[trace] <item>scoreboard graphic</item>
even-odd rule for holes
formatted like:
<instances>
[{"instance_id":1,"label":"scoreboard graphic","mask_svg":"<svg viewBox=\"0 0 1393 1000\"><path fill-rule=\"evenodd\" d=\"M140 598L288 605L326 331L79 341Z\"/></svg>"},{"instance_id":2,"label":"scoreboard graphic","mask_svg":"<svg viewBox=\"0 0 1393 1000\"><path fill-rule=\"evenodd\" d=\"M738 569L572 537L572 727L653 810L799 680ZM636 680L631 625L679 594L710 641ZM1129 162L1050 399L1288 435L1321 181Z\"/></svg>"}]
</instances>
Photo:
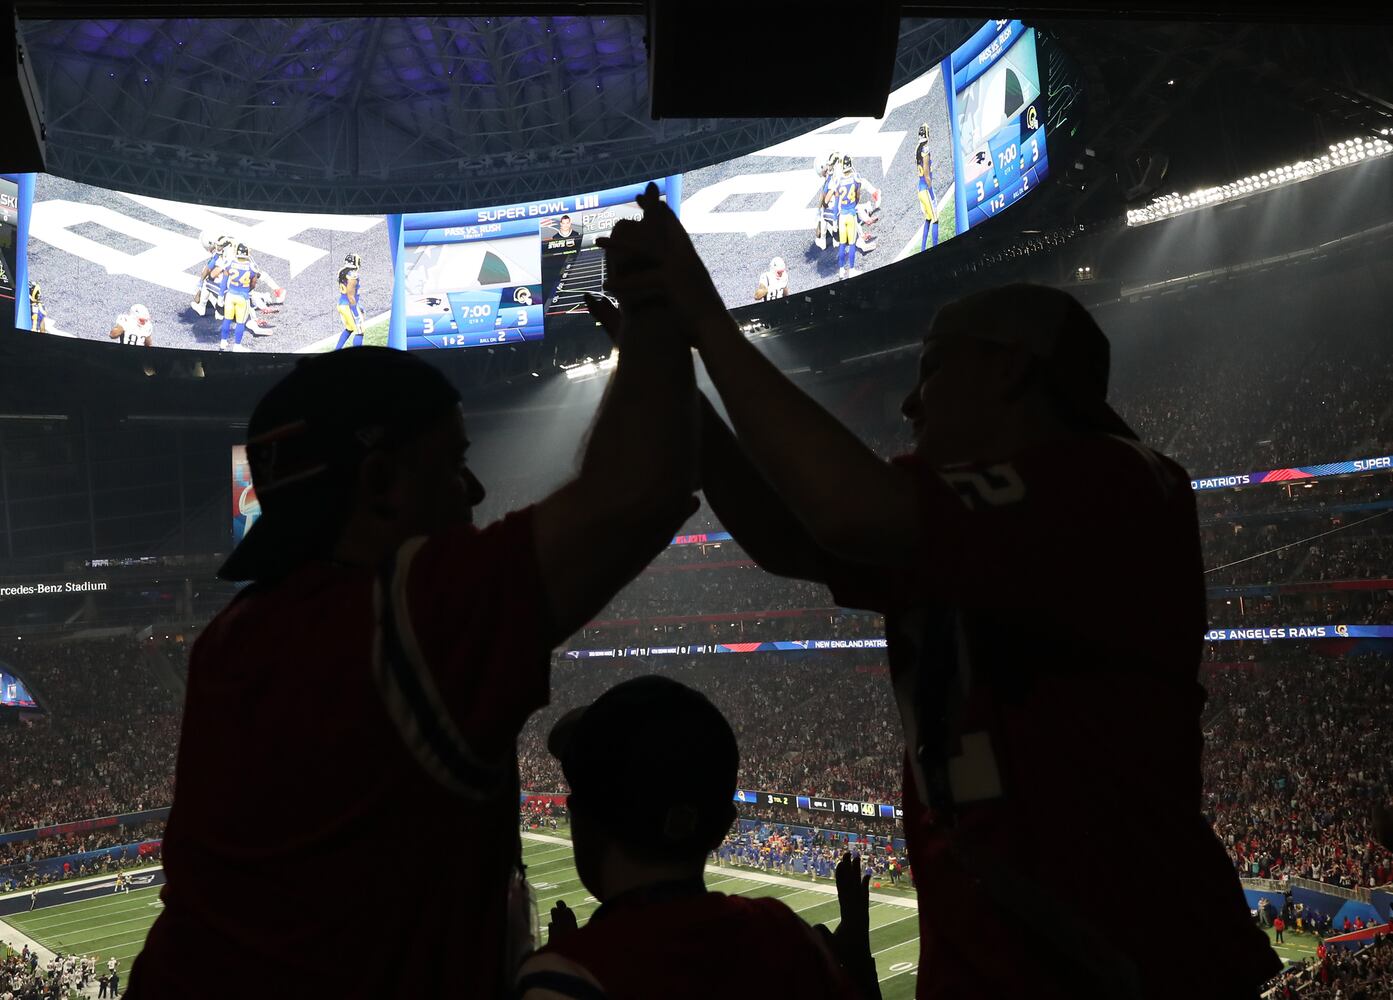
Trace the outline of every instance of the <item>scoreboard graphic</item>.
<instances>
[{"instance_id":1,"label":"scoreboard graphic","mask_svg":"<svg viewBox=\"0 0 1393 1000\"><path fill-rule=\"evenodd\" d=\"M1045 139L1046 110L1040 83L1035 31L1015 19L989 22L951 56L952 82L950 110L957 161L957 216L966 230L996 215L1036 188L1048 174L1048 160Z\"/></svg>"},{"instance_id":2,"label":"scoreboard graphic","mask_svg":"<svg viewBox=\"0 0 1393 1000\"><path fill-rule=\"evenodd\" d=\"M401 215L396 278L402 294L394 303L388 338L389 346L409 349L445 349L516 343L542 339L549 317L586 316L583 294L602 291L604 276L603 252L595 240L609 234L618 219L640 215L635 200L647 182L550 200L465 210ZM669 177L656 180L663 198L677 207L678 178Z\"/></svg>"},{"instance_id":3,"label":"scoreboard graphic","mask_svg":"<svg viewBox=\"0 0 1393 1000\"><path fill-rule=\"evenodd\" d=\"M20 222L20 177L16 175L0 175L0 308L15 308L19 302L17 291L19 278L17 271L20 265L20 257L17 251ZM25 316L23 326L27 327L29 317Z\"/></svg>"}]
</instances>

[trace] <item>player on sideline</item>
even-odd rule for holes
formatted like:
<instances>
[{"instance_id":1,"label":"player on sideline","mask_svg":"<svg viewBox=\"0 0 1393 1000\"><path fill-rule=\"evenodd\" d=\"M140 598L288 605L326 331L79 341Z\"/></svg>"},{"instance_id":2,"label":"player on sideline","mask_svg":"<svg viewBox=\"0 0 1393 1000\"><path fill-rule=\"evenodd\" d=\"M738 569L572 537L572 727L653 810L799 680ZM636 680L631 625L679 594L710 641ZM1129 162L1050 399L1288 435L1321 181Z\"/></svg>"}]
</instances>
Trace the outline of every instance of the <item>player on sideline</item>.
<instances>
[{"instance_id":1,"label":"player on sideline","mask_svg":"<svg viewBox=\"0 0 1393 1000\"><path fill-rule=\"evenodd\" d=\"M228 332L233 334L233 351L248 351L241 343L251 311L250 295L256 286L259 275L250 260L250 250L245 242L239 242L231 259L224 260L214 274L219 280L223 303L223 316L220 332L220 351L227 351L229 347Z\"/></svg>"},{"instance_id":2,"label":"player on sideline","mask_svg":"<svg viewBox=\"0 0 1393 1000\"><path fill-rule=\"evenodd\" d=\"M1174 994L1170 960L1146 922L1116 919L1134 900L1129 858L1148 857L1148 877L1187 889L1187 930L1207 942L1186 970L1187 998L1254 998L1282 964L1253 922L1232 864L1201 811L1202 689L1197 680L1206 606L1195 501L1186 471L1142 444L1106 401L1110 345L1085 309L1063 291L1024 284L977 293L941 309L926 330L917 383L902 405L915 439L911 453L887 463L777 370L731 319L681 224L665 205L651 204L644 217L662 223L612 241L655 263L648 271L610 279L613 294L668 294L729 413L736 437L709 408L702 429L702 487L717 516L760 565L777 574L829 583L839 605L885 613L890 673L905 735L904 826L921 901L918 997L1159 998Z\"/></svg>"},{"instance_id":3,"label":"player on sideline","mask_svg":"<svg viewBox=\"0 0 1393 1000\"><path fill-rule=\"evenodd\" d=\"M933 188L931 153L929 147L929 125L925 123L920 125L918 132L919 140L916 150L915 159L917 174L917 192L920 205L924 218L921 240L921 252L932 246L938 246L939 227L935 196Z\"/></svg>"},{"instance_id":4,"label":"player on sideline","mask_svg":"<svg viewBox=\"0 0 1393 1000\"><path fill-rule=\"evenodd\" d=\"M364 342L363 324L360 305L361 286L360 279L361 257L355 253L345 255L344 264L338 274L338 300L337 309L344 329L334 350L342 350L352 338L356 340L355 346L362 346Z\"/></svg>"},{"instance_id":5,"label":"player on sideline","mask_svg":"<svg viewBox=\"0 0 1393 1000\"><path fill-rule=\"evenodd\" d=\"M133 304L127 312L118 316L109 333L109 337L127 345L147 347L153 347L153 324L147 307L142 304Z\"/></svg>"},{"instance_id":6,"label":"player on sideline","mask_svg":"<svg viewBox=\"0 0 1393 1000\"><path fill-rule=\"evenodd\" d=\"M42 291L39 284L31 281L28 285L29 300L31 307L31 324L30 329L35 332L48 333L48 316L42 300Z\"/></svg>"},{"instance_id":7,"label":"player on sideline","mask_svg":"<svg viewBox=\"0 0 1393 1000\"><path fill-rule=\"evenodd\" d=\"M703 876L706 860L737 818L734 805L739 757L735 736L727 720L704 695L668 678L650 675L616 685L589 705L562 716L549 735L548 748L559 760L568 783L576 868L583 885L602 904L579 930L573 910L560 900L552 910L548 946L523 963L516 992L520 1000L664 998L668 1000L702 1000L729 994L729 968L712 957L740 954L757 941L760 974L777 984L777 995L814 1000L879 996L868 934L868 896L859 872L848 871L842 923L835 938L825 938L776 898L749 899L706 890ZM624 796L637 787L645 790L644 810L636 814L621 807ZM833 940L854 964L859 992L828 946Z\"/></svg>"},{"instance_id":8,"label":"player on sideline","mask_svg":"<svg viewBox=\"0 0 1393 1000\"><path fill-rule=\"evenodd\" d=\"M754 297L756 301L763 301L769 299L786 297L790 292L788 271L785 262L782 257L776 257L770 260L769 268L760 274Z\"/></svg>"},{"instance_id":9,"label":"player on sideline","mask_svg":"<svg viewBox=\"0 0 1393 1000\"><path fill-rule=\"evenodd\" d=\"M263 512L220 571L225 579L249 582L203 632L191 653L174 799L164 842L163 906L134 967L128 1000L221 1000L246 996L243 977L208 975L234 954L279 996L403 998L504 995L531 946L531 903L520 873L516 742L524 721L548 700L551 650L603 608L669 541L695 509L696 401L691 350L664 302L624 298L630 326L575 477L543 500L480 529L472 522L485 491L471 469L459 394L440 370L411 353L370 346L309 357L266 393L248 422L248 461ZM419 853L447 840L469 845L467 863L446 866L428 878L304 879L311 869L357 870L372 847L387 840ZM361 948L363 913L392 914L391 947ZM267 908L258 893L228 893L228 885L274 885L284 904ZM267 836L266 815L277 816L276 836ZM631 267L619 251L612 274Z\"/></svg>"}]
</instances>

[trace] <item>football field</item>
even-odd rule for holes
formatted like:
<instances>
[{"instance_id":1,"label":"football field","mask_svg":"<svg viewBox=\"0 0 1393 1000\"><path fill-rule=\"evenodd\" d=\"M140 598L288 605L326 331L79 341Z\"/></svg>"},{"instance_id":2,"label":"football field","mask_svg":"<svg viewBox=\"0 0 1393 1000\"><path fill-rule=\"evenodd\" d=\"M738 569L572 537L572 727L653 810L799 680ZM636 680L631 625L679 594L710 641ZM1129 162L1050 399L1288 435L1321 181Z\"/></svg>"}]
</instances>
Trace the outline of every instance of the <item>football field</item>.
<instances>
[{"instance_id":1,"label":"football field","mask_svg":"<svg viewBox=\"0 0 1393 1000\"><path fill-rule=\"evenodd\" d=\"M127 975L160 908L157 885L118 894L104 894L81 901L48 906L4 918L4 922L53 951L99 955L102 963L115 955L123 975ZM884 1000L906 1000L913 997L918 966L918 938L913 893L884 887L871 893L871 941ZM815 883L801 876L772 874L735 867L708 869L706 880L709 889L750 897L776 896L811 924L823 923L833 930L839 917L834 888L826 881ZM537 898L544 939L549 910L559 898L575 910L582 925L598 905L579 882L570 845L559 837L525 834L524 856ZM1276 949L1284 960L1295 961L1314 954L1316 940L1310 935L1288 934L1286 943ZM0 925L0 941L6 940L5 927ZM371 914L363 914L365 924L371 923Z\"/></svg>"},{"instance_id":2,"label":"football field","mask_svg":"<svg viewBox=\"0 0 1393 1000\"><path fill-rule=\"evenodd\" d=\"M11 915L3 920L48 949L58 952L100 955L102 962L115 955L122 973L127 973L161 907L157 885L118 894L105 894L83 901L45 906L33 912ZM871 903L871 938L886 1000L912 997L917 956L917 932L911 895L889 892L896 901ZM707 884L711 889L746 896L771 896L779 898L810 922L836 927L838 909L834 888L826 881L816 885L800 876L780 876L734 868L707 871ZM558 899L564 899L583 924L598 905L583 887L577 875L570 845L559 838L528 835L524 841L524 857L537 898L544 936L549 911Z\"/></svg>"}]
</instances>

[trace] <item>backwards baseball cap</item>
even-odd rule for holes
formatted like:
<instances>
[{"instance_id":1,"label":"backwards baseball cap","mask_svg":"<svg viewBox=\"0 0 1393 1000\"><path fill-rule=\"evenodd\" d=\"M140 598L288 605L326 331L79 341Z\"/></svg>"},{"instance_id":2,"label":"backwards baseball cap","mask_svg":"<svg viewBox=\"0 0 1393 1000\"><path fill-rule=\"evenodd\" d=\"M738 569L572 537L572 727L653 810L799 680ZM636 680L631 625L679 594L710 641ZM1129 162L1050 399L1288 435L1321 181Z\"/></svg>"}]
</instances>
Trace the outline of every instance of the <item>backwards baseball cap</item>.
<instances>
[{"instance_id":1,"label":"backwards baseball cap","mask_svg":"<svg viewBox=\"0 0 1393 1000\"><path fill-rule=\"evenodd\" d=\"M735 735L721 712L700 692L663 676L648 675L618 684L589 705L570 711L555 724L548 737L548 749L558 758L575 800L618 842L640 853L667 857L704 852L732 823L739 757Z\"/></svg>"},{"instance_id":2,"label":"backwards baseball cap","mask_svg":"<svg viewBox=\"0 0 1393 1000\"><path fill-rule=\"evenodd\" d=\"M395 447L425 425L444 416L459 403L460 395L439 370L406 352L377 347L363 347L306 358L262 397L249 420L246 452L261 514L219 571L219 577L231 581L276 579L330 546L342 525L345 495L350 492L361 461L374 449Z\"/></svg>"},{"instance_id":3,"label":"backwards baseball cap","mask_svg":"<svg viewBox=\"0 0 1393 1000\"><path fill-rule=\"evenodd\" d=\"M1063 413L1081 427L1134 440L1139 438L1106 401L1110 366L1110 343L1089 313L1073 296L1056 288L1020 283L974 293L940 308L925 341L965 339L1026 348L1034 358L1050 395Z\"/></svg>"}]
</instances>

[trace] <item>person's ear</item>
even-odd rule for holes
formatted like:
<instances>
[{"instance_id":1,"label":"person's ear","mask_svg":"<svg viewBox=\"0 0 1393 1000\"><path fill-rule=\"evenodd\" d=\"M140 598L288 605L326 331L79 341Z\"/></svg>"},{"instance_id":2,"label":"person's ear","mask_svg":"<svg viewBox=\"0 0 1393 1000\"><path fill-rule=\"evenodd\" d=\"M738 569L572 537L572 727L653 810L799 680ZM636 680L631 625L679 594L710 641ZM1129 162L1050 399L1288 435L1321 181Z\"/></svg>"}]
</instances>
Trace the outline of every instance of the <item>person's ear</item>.
<instances>
[{"instance_id":1,"label":"person's ear","mask_svg":"<svg viewBox=\"0 0 1393 1000\"><path fill-rule=\"evenodd\" d=\"M397 509L393 494L397 476L396 463L386 454L380 451L371 453L363 460L358 473L359 494L366 507L379 517L390 519L396 515Z\"/></svg>"}]
</instances>

